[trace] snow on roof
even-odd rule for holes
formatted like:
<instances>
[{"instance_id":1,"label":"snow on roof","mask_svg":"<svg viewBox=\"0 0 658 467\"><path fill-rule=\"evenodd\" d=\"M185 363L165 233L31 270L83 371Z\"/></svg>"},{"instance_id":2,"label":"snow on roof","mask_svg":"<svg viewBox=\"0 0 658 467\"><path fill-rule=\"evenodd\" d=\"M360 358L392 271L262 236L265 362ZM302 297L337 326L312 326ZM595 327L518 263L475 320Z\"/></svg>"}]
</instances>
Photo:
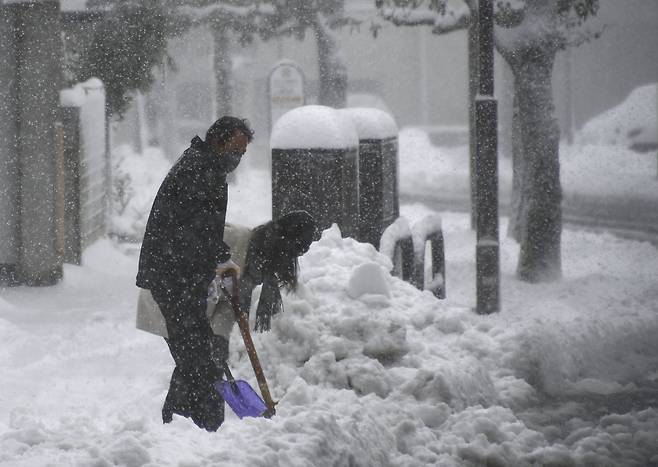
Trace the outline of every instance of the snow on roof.
<instances>
[{"instance_id":1,"label":"snow on roof","mask_svg":"<svg viewBox=\"0 0 658 467\"><path fill-rule=\"evenodd\" d=\"M397 136L398 132L397 126L392 116L387 113L375 108L368 108L361 107L357 108L345 108L338 111L345 114L353 121L356 128L359 139L383 139Z\"/></svg>"},{"instance_id":2,"label":"snow on roof","mask_svg":"<svg viewBox=\"0 0 658 467\"><path fill-rule=\"evenodd\" d=\"M343 149L357 147L359 138L355 126L347 115L327 106L313 105L299 107L289 111L281 116L274 125L270 141L270 147L274 149Z\"/></svg>"}]
</instances>

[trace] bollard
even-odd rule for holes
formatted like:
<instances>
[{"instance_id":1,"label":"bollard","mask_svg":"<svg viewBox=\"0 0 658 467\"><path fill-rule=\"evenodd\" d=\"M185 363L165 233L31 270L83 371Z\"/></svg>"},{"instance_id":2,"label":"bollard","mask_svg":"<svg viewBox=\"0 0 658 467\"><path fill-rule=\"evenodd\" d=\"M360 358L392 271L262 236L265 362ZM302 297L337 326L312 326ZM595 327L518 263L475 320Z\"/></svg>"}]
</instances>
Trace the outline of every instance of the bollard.
<instances>
[{"instance_id":1,"label":"bollard","mask_svg":"<svg viewBox=\"0 0 658 467\"><path fill-rule=\"evenodd\" d=\"M359 227L357 240L372 244L375 248L379 248L379 242L383 231L399 217L398 180L398 128L393 118L388 114L378 109L370 108L346 108L338 111L347 116L353 123L357 132L359 143Z\"/></svg>"},{"instance_id":2,"label":"bollard","mask_svg":"<svg viewBox=\"0 0 658 467\"><path fill-rule=\"evenodd\" d=\"M414 279L414 246L411 231L407 219L400 217L385 229L379 242L380 247L379 252L391 259L393 265L392 274L412 283Z\"/></svg>"},{"instance_id":3,"label":"bollard","mask_svg":"<svg viewBox=\"0 0 658 467\"><path fill-rule=\"evenodd\" d=\"M478 241L476 247L476 270L477 312L480 314L488 314L500 311L499 280L499 246L497 240L484 238Z\"/></svg>"},{"instance_id":4,"label":"bollard","mask_svg":"<svg viewBox=\"0 0 658 467\"><path fill-rule=\"evenodd\" d=\"M437 215L428 215L412 227L415 255L414 278L412 283L419 289L431 291L437 298L442 299L446 298L445 285L445 261L444 242L442 228L441 217ZM428 244L430 249L430 259L431 263L428 277L426 277L427 268L425 263Z\"/></svg>"},{"instance_id":5,"label":"bollard","mask_svg":"<svg viewBox=\"0 0 658 467\"><path fill-rule=\"evenodd\" d=\"M351 121L344 115L329 107L312 105L295 108L280 117L273 128L270 143L272 159L272 217L277 218L291 211L302 209L307 211L317 220L319 228L323 230L336 223L345 237L357 237L359 230L358 142L356 131Z\"/></svg>"}]
</instances>

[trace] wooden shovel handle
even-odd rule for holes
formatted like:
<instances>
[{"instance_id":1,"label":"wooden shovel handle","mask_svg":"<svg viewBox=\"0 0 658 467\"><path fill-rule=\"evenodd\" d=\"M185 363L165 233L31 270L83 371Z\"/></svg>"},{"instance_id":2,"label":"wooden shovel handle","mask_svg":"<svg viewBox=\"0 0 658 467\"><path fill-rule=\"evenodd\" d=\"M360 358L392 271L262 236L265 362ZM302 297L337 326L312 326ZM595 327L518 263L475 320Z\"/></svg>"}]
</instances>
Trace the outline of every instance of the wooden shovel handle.
<instances>
[{"instance_id":1,"label":"wooden shovel handle","mask_svg":"<svg viewBox=\"0 0 658 467\"><path fill-rule=\"evenodd\" d=\"M275 408L276 402L273 401L261 366L251 337L247 315L243 313L240 306L238 290L238 281L235 272L231 270L227 275L232 276L233 284L233 293L229 292L220 279L219 285L222 291L230 300L234 313L237 322L251 363L264 401L267 407L266 411L263 415L267 418L271 418L276 412Z\"/></svg>"}]
</instances>

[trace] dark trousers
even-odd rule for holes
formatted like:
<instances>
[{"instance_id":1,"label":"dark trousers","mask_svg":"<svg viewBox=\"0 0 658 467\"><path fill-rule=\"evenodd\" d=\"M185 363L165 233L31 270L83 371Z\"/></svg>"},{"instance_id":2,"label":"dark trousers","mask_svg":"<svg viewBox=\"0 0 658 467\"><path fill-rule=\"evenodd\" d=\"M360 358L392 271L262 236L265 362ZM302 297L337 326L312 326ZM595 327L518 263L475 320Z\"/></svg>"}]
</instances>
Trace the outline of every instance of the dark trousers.
<instances>
[{"instance_id":1,"label":"dark trousers","mask_svg":"<svg viewBox=\"0 0 658 467\"><path fill-rule=\"evenodd\" d=\"M202 285L194 287L172 286L150 291L159 306L167 324L168 337L166 341L176 365L172 374L169 390L163 406L162 414L164 423L170 422L174 413L191 418L196 425L209 431L216 431L224 421L224 401L212 384L223 375L223 364L228 356L228 341L220 336L213 335L206 313L207 286Z\"/></svg>"}]
</instances>

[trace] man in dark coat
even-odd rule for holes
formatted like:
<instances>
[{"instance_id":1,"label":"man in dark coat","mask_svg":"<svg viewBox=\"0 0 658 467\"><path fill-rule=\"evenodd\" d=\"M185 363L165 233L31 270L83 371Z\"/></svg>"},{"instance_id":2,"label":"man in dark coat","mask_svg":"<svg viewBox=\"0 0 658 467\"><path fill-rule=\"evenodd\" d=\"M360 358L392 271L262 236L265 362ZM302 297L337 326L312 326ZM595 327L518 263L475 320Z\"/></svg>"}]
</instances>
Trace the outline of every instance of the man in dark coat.
<instances>
[{"instance_id":1,"label":"man in dark coat","mask_svg":"<svg viewBox=\"0 0 658 467\"><path fill-rule=\"evenodd\" d=\"M232 269L239 272L223 239L228 193L226 176L237 167L253 134L246 120L225 116L216 121L207 131L205 141L196 136L169 172L160 187L149 216L141 249L136 283L138 287L150 290L165 319L168 336L167 343L176 365L162 412L164 424L170 422L174 413L190 418L200 427L214 432L224 420L224 405L221 397L212 386L222 375L222 368L212 360L212 331L206 314L208 290L211 281ZM227 354L228 349L219 349L221 353Z\"/></svg>"}]
</instances>

